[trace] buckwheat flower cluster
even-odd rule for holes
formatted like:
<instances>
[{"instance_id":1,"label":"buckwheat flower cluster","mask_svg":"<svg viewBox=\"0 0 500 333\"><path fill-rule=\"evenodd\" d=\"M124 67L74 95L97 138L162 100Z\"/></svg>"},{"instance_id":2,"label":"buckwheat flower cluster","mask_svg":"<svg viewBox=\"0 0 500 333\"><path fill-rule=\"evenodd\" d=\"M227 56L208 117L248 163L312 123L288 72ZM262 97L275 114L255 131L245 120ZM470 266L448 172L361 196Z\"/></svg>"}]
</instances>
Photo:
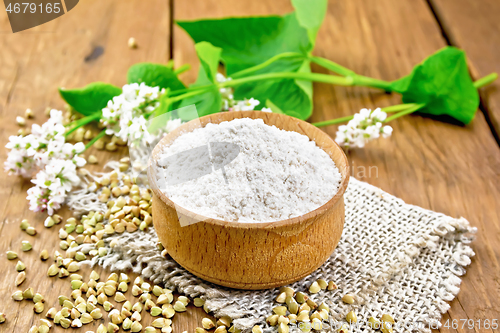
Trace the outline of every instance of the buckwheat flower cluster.
<instances>
[{"instance_id":1,"label":"buckwheat flower cluster","mask_svg":"<svg viewBox=\"0 0 500 333\"><path fill-rule=\"evenodd\" d=\"M383 126L383 121L387 118L387 114L379 108L373 110L367 109L361 109L359 113L355 114L353 119L349 121L346 125L339 126L335 141L340 145L346 147L354 147L363 148L368 142L378 138L381 136L385 138L389 137L393 131L392 127L387 125Z\"/></svg>"},{"instance_id":2,"label":"buckwheat flower cluster","mask_svg":"<svg viewBox=\"0 0 500 333\"><path fill-rule=\"evenodd\" d=\"M140 84L134 83L123 86L122 90L122 94L114 97L102 111L102 115L101 122L107 127L106 134L110 135L114 135L125 141L144 141L150 143L155 140L155 136L150 134L147 129L148 125L147 117L151 113L160 105L159 99L164 92L157 87L150 87L143 83Z\"/></svg>"},{"instance_id":3,"label":"buckwheat flower cluster","mask_svg":"<svg viewBox=\"0 0 500 333\"><path fill-rule=\"evenodd\" d=\"M235 103L232 108L232 111L249 111L254 110L256 106L260 104L261 103L257 100L253 98L249 98L251 99L247 99L240 101L235 101Z\"/></svg>"},{"instance_id":4,"label":"buckwheat flower cluster","mask_svg":"<svg viewBox=\"0 0 500 333\"><path fill-rule=\"evenodd\" d=\"M86 149L83 143L72 144L65 142L65 128L63 124L63 115L61 111L51 110L49 120L41 125L33 124L31 134L24 136L11 136L6 146L10 151L4 165L5 171L12 175L20 175L26 178L32 177L36 170L39 170L32 182L36 185L29 189L27 198L30 202L30 209L36 211L47 211L50 215L60 207L71 188L79 184L80 180L76 172L76 168L85 165L85 159L77 155Z\"/></svg>"},{"instance_id":5,"label":"buckwheat flower cluster","mask_svg":"<svg viewBox=\"0 0 500 333\"><path fill-rule=\"evenodd\" d=\"M32 181L36 185L27 191L28 195L27 197L30 206L30 210L37 212L47 211L48 215L53 215L55 211L59 209L64 202L67 194L75 186L79 185L81 181L77 174L76 168L77 166L72 160L56 159L51 159L44 169L40 170Z\"/></svg>"},{"instance_id":6,"label":"buckwheat flower cluster","mask_svg":"<svg viewBox=\"0 0 500 333\"><path fill-rule=\"evenodd\" d=\"M32 154L28 154L28 150L34 151L32 147L34 142L32 142L33 137L27 136L28 137L18 136L10 136L8 142L5 147L10 150L7 159L4 163L4 170L9 173L9 175L18 175L28 178L33 174L35 162Z\"/></svg>"},{"instance_id":7,"label":"buckwheat flower cluster","mask_svg":"<svg viewBox=\"0 0 500 333\"><path fill-rule=\"evenodd\" d=\"M221 110L224 111L229 111L233 106L235 102L233 92L231 88L229 87L223 87L219 89L219 90L222 100L222 106ZM216 76L216 80L219 84L220 83L231 80L231 78L230 77L226 78L223 74L217 72Z\"/></svg>"},{"instance_id":8,"label":"buckwheat flower cluster","mask_svg":"<svg viewBox=\"0 0 500 333\"><path fill-rule=\"evenodd\" d=\"M222 100L222 104L221 111L248 111L255 110L255 107L261 102L253 98L241 100L235 100L232 89L228 87L223 87L219 89ZM231 77L226 78L223 74L217 73L216 77L216 81L220 83L231 80ZM263 108L263 112L272 112L267 108Z\"/></svg>"}]
</instances>

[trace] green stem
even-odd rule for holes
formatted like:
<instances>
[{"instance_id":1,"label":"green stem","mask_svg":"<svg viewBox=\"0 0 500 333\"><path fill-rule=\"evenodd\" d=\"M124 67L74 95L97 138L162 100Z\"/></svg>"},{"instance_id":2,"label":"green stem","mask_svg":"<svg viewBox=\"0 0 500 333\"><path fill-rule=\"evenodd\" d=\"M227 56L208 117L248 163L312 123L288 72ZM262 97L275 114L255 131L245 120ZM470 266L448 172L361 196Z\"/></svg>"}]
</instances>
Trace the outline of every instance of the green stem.
<instances>
[{"instance_id":1,"label":"green stem","mask_svg":"<svg viewBox=\"0 0 500 333\"><path fill-rule=\"evenodd\" d=\"M251 73L253 73L262 69L281 59L291 57L303 56L302 54L294 52L286 52L277 55L269 59L262 63L246 69L237 72L232 74L230 77L234 79L244 77Z\"/></svg>"},{"instance_id":2,"label":"green stem","mask_svg":"<svg viewBox=\"0 0 500 333\"><path fill-rule=\"evenodd\" d=\"M102 131L97 135L88 143L85 146L85 150L86 150L92 146L95 142L101 138L106 135L106 129L105 129Z\"/></svg>"},{"instance_id":3,"label":"green stem","mask_svg":"<svg viewBox=\"0 0 500 333\"><path fill-rule=\"evenodd\" d=\"M387 123L391 121L401 117L412 113L424 107L426 105L424 104L415 104L414 106L402 111L395 114L385 119L384 123Z\"/></svg>"},{"instance_id":4,"label":"green stem","mask_svg":"<svg viewBox=\"0 0 500 333\"><path fill-rule=\"evenodd\" d=\"M171 59L167 61L166 67L167 67L171 69L173 69L174 65L174 61L175 60Z\"/></svg>"},{"instance_id":5,"label":"green stem","mask_svg":"<svg viewBox=\"0 0 500 333\"><path fill-rule=\"evenodd\" d=\"M419 104L413 103L407 103L405 104L401 104L385 107L381 108L381 110L387 113L399 112L400 111L406 110L415 106Z\"/></svg>"},{"instance_id":6,"label":"green stem","mask_svg":"<svg viewBox=\"0 0 500 333\"><path fill-rule=\"evenodd\" d=\"M348 116L334 119L325 121L312 123L312 125L316 126L317 127L322 127L326 126L333 125L346 122L351 120L354 116L352 115L350 116Z\"/></svg>"},{"instance_id":7,"label":"green stem","mask_svg":"<svg viewBox=\"0 0 500 333\"><path fill-rule=\"evenodd\" d=\"M340 65L322 57L313 56L309 59L320 66L340 75L347 76L353 76L357 74L353 71Z\"/></svg>"},{"instance_id":8,"label":"green stem","mask_svg":"<svg viewBox=\"0 0 500 333\"><path fill-rule=\"evenodd\" d=\"M385 81L355 74L352 78L354 82L353 85L358 86L363 86L380 89L387 91L392 91L391 84L390 82Z\"/></svg>"},{"instance_id":9,"label":"green stem","mask_svg":"<svg viewBox=\"0 0 500 333\"><path fill-rule=\"evenodd\" d=\"M93 121L100 119L101 115L101 112L95 112L95 113L75 121L66 125L66 126L71 127L69 126L73 127L70 130L66 131L65 136L67 136L79 128Z\"/></svg>"},{"instance_id":10,"label":"green stem","mask_svg":"<svg viewBox=\"0 0 500 333\"><path fill-rule=\"evenodd\" d=\"M395 114L385 119L384 123L392 121L403 116L408 115L412 113L417 111L425 106L425 104L409 103L405 103L407 104L402 104L381 108L381 110L387 113L391 113L395 112ZM496 80L498 77L498 73L492 73L474 82L474 85L477 89L489 84ZM350 120L354 117L352 116L345 117L314 123L315 126L320 127L342 123Z\"/></svg>"},{"instance_id":11,"label":"green stem","mask_svg":"<svg viewBox=\"0 0 500 333\"><path fill-rule=\"evenodd\" d=\"M201 94L205 92L204 90L196 90L184 94L169 98L170 99L170 103L174 103L183 99L187 98Z\"/></svg>"},{"instance_id":12,"label":"green stem","mask_svg":"<svg viewBox=\"0 0 500 333\"><path fill-rule=\"evenodd\" d=\"M408 104L402 104L381 108L381 110L387 113L397 112L411 109L417 106L420 106L420 104L410 103L406 103ZM346 122L350 120L355 116L352 115L350 116L349 116L333 119L320 122L313 123L311 124L318 127L322 127Z\"/></svg>"},{"instance_id":13,"label":"green stem","mask_svg":"<svg viewBox=\"0 0 500 333\"><path fill-rule=\"evenodd\" d=\"M190 69L191 69L191 65L189 64L185 64L181 66L174 70L174 74L178 75Z\"/></svg>"},{"instance_id":14,"label":"green stem","mask_svg":"<svg viewBox=\"0 0 500 333\"><path fill-rule=\"evenodd\" d=\"M313 73L291 72L278 72L274 73L270 73L260 74L248 77L231 80L226 81L219 84L220 87L230 87L239 85L250 82L263 80L274 79L294 79L311 81L327 83L339 85L344 86L351 86L354 82L352 77L345 78L340 76L323 74Z\"/></svg>"},{"instance_id":15,"label":"green stem","mask_svg":"<svg viewBox=\"0 0 500 333\"><path fill-rule=\"evenodd\" d=\"M99 114L99 118L100 116L100 112L97 112L92 114L76 120L67 124L64 125L67 127L73 127L73 126L78 124L82 122L88 123L87 122L87 120L90 119L94 120L94 116L95 118L96 114Z\"/></svg>"},{"instance_id":16,"label":"green stem","mask_svg":"<svg viewBox=\"0 0 500 333\"><path fill-rule=\"evenodd\" d=\"M336 63L324 58L314 56L309 59L313 62L333 72L348 78L352 78L353 82L353 85L360 86L364 86L381 89L387 91L391 91L390 82L385 81L372 78L357 74L353 71Z\"/></svg>"},{"instance_id":17,"label":"green stem","mask_svg":"<svg viewBox=\"0 0 500 333\"><path fill-rule=\"evenodd\" d=\"M390 90L390 83L388 82L357 75L344 77L336 75L332 75L315 73L289 72L278 72L274 73L267 73L226 81L219 84L220 87L231 87L250 82L271 79L295 79L326 83L344 86L351 86L355 85L360 86L365 86L382 89L388 91Z\"/></svg>"},{"instance_id":18,"label":"green stem","mask_svg":"<svg viewBox=\"0 0 500 333\"><path fill-rule=\"evenodd\" d=\"M167 96L173 96L186 93L188 92L200 90L208 90L208 88L212 88L214 85L215 84L210 84L208 85L207 85L192 87L184 89L180 89L171 91L167 93Z\"/></svg>"},{"instance_id":19,"label":"green stem","mask_svg":"<svg viewBox=\"0 0 500 333\"><path fill-rule=\"evenodd\" d=\"M474 86L477 90L478 89L489 84L493 82L498 78L498 74L496 73L492 73L488 75L482 78L481 78L474 82Z\"/></svg>"}]
</instances>

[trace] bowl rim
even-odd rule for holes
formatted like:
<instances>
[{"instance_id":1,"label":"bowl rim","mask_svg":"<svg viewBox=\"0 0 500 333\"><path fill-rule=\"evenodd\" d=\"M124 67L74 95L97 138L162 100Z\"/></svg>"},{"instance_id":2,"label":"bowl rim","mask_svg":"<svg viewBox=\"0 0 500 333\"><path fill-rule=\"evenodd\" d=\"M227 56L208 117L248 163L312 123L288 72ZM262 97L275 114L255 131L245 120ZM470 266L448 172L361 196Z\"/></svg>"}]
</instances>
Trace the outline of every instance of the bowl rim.
<instances>
[{"instance_id":1,"label":"bowl rim","mask_svg":"<svg viewBox=\"0 0 500 333\"><path fill-rule=\"evenodd\" d=\"M228 111L223 114L230 114L234 115L234 119L212 122L217 124L224 121L229 121L242 118L261 119L265 121L264 117L284 117L293 118L293 121L299 122L301 127L305 127L317 132L321 136L332 143L336 150L341 152L340 157L346 168L341 168L335 163L341 174L341 181L337 193L323 205L305 214L291 218L277 221L265 222L241 222L227 221L209 217L195 213L175 203L166 196L157 186L154 168L156 164L154 163L155 157L160 153L160 149L164 147L164 142L174 141L179 136L185 132L185 129L190 127L192 122L200 122L203 128L208 123L213 123L206 120L217 120L216 118L221 113L216 113L208 115L195 119L183 124L163 137L156 145L153 150L148 161L147 172L150 187L156 196L166 205L177 211L178 215L180 214L200 220L194 224L203 223L213 225L243 229L271 229L286 226L292 226L319 216L337 204L342 199L347 187L350 176L350 171L348 159L341 147L327 134L315 126L303 120L283 114L263 112L261 111ZM310 141L314 141L310 136ZM333 159L331 155L326 153Z\"/></svg>"}]
</instances>

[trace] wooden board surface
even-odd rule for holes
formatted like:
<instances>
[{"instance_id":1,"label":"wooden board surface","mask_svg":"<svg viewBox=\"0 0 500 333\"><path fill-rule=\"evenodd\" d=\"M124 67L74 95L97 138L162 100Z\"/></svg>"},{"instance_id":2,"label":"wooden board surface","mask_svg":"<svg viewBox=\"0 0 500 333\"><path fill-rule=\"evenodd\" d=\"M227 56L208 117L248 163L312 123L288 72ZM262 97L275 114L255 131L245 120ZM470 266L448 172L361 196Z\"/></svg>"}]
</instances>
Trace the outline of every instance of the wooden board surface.
<instances>
[{"instance_id":1,"label":"wooden board surface","mask_svg":"<svg viewBox=\"0 0 500 333\"><path fill-rule=\"evenodd\" d=\"M455 217L466 217L478 230L477 239L473 245L476 256L463 279L460 292L443 318L443 324L447 320L500 318L499 269L500 249L499 244L500 216L494 202L500 197L500 180L499 176L500 154L482 113L478 112L472 125L463 127L415 115L398 120L393 124L394 134L390 140L382 140L362 150L353 150L349 155L354 175L364 167L377 166L378 174L368 175L366 181L387 191L410 203ZM366 75L392 80L409 73L412 66L445 44L438 27L425 1L384 0L375 2L336 2L334 6L330 6L326 25L322 29L318 38L323 41L330 40L330 44L319 43L318 54L331 59ZM323 85L316 85L315 114L312 119L316 121L350 114L362 107L383 106L398 103L400 97L384 95L369 89L344 89ZM335 128L326 128L328 134L335 135ZM456 331L443 327L441 332ZM329 51L333 46L338 51L333 54Z\"/></svg>"},{"instance_id":2,"label":"wooden board surface","mask_svg":"<svg viewBox=\"0 0 500 333\"><path fill-rule=\"evenodd\" d=\"M451 44L464 49L467 53L470 63L470 69L472 74L476 79L492 72L500 73L500 25L497 20L500 16L500 2L495 0L483 0L479 1L459 0L429 0L443 29ZM482 97L485 111L486 111L497 134L497 138L500 137L500 90L497 85L482 90Z\"/></svg>"},{"instance_id":3,"label":"wooden board surface","mask_svg":"<svg viewBox=\"0 0 500 333\"><path fill-rule=\"evenodd\" d=\"M83 0L69 13L53 21L28 31L12 34L4 11L0 15L0 109L1 114L0 141L2 148L10 135L15 135L18 129L15 123L15 116L24 114L26 108L31 107L36 115L32 122L41 123L45 121L44 111L47 106L63 109L64 105L57 92L59 86L70 88L80 87L94 81L104 81L120 86L126 83L126 72L129 66L139 61L166 62L169 58L170 23L169 4L167 0L151 0L146 7L143 1ZM17 273L14 268L17 260L7 261L4 254L8 250L15 250L27 267L27 279L19 288L23 290L31 286L46 297L45 313L50 307L58 305L57 296L62 295L70 296L71 290L68 279L48 278L45 273L52 262L40 262L37 254L43 249L47 249L51 255L58 249L58 228L46 229L42 224L47 214L35 214L29 211L25 197L30 184L16 177L10 177L1 170L0 175L0 251L1 271L0 296L0 312L6 313L7 323L0 325L0 332L25 332L45 316L33 314L33 303L29 301L15 302L10 297L16 289L14 282ZM175 331L193 330L200 322L203 311L191 306L189 311L176 316L173 325ZM26 217L36 228L38 233L34 238L20 231L19 221ZM77 332L96 331L98 324L107 320L98 321L75 330L65 330L58 326L53 328L50 332ZM101 162L93 169L102 170L103 162L112 154L93 150ZM20 246L22 240L29 240L35 248L30 252L22 254ZM135 37L139 47L133 50L127 46L129 37ZM5 160L7 151L3 147L0 151L1 164ZM81 273L87 279L92 269L84 268ZM107 270L96 269L105 278L111 273ZM143 324L149 323L151 319L148 315ZM132 299L129 291L126 295Z\"/></svg>"},{"instance_id":4,"label":"wooden board surface","mask_svg":"<svg viewBox=\"0 0 500 333\"><path fill-rule=\"evenodd\" d=\"M392 139L378 141L362 150L353 150L349 154L353 174L411 203L453 216L465 216L478 230L478 236L473 245L476 255L463 280L460 293L443 319L487 319L500 318L500 218L495 205L500 193L500 152L482 114L478 113L472 125L463 127L418 116L406 117L393 124L395 130ZM170 35L168 5L166 0L156 0L146 6L141 1L87 0L59 19L28 31L12 35L4 12L0 17L0 114L1 119L0 144L4 145L8 137L17 131L14 121L16 115L22 115L28 106L36 112L35 122L43 122L43 111L48 105L62 109L63 104L57 93L57 86L76 87L98 80L124 85L126 69L137 61L166 62ZM327 17L319 34L316 53L364 74L389 80L407 74L413 65L445 44L438 25L424 0L381 0L376 2L331 0ZM34 251L20 256L27 266L27 280L21 287L32 286L47 298L47 308L57 302L57 295L70 293L68 282L44 277L49 264L40 262L36 253L45 247L50 250L57 248L57 230L43 228L44 215L28 212L25 197L30 184L0 172L0 253L2 280L0 284L0 312L5 312L9 321L0 327L0 332L24 332L42 316L33 314L30 302L14 303L9 296L14 292L15 262L6 262L5 251L11 248L20 254L20 241L27 239L33 240ZM399 103L399 98L365 88L343 88L317 84L315 88L313 122L354 113L363 107L384 106ZM175 1L174 18L187 19L232 15L279 14L291 11L289 1L196 1ZM194 68L182 76L190 82L195 79L197 62L192 41L176 27L173 36L175 64L191 63ZM204 314L199 309L192 308L174 320L174 331L194 331ZM18 221L27 217L40 233L34 238L19 232ZM473 57L468 49L474 75L475 59L482 59L490 66L499 66L494 58ZM137 38L139 48L131 51L126 45L130 36ZM489 94L484 94L485 105L493 105ZM6 151L0 148L0 162L5 161ZM335 126L324 130L334 137ZM99 160L104 161L108 155L99 151ZM477 20L478 30L489 28ZM442 328L443 333L456 330ZM51 332L64 331L58 327ZM473 0L460 0L465 3Z\"/></svg>"},{"instance_id":5,"label":"wooden board surface","mask_svg":"<svg viewBox=\"0 0 500 333\"><path fill-rule=\"evenodd\" d=\"M402 198L407 202L457 217L463 216L479 229L477 239L473 246L476 255L462 283L461 291L442 320L500 318L500 279L499 214L494 202L500 197L500 153L483 115L480 111L471 125L464 127L418 116L412 116L396 121L392 139L375 142L364 149L350 151L351 174ZM350 1L331 0L329 4L327 17L319 33L315 53L341 64L362 74L387 80L393 80L409 73L412 67L433 52L447 45L426 1L383 0L374 2L358 0ZM352 114L365 106L371 108L401 103L400 98L369 89L335 87L324 84L314 84L314 113L310 121L319 121ZM188 19L242 15L252 15L289 12L291 8L288 1L258 2L224 1L205 1L199 0L194 7L192 2L176 2L175 19ZM174 59L180 64L186 62L197 63L192 42L186 34L178 28L174 28ZM194 80L197 69L185 74L186 79ZM336 127L324 128L328 134L335 136ZM457 331L442 327L441 332Z\"/></svg>"}]
</instances>

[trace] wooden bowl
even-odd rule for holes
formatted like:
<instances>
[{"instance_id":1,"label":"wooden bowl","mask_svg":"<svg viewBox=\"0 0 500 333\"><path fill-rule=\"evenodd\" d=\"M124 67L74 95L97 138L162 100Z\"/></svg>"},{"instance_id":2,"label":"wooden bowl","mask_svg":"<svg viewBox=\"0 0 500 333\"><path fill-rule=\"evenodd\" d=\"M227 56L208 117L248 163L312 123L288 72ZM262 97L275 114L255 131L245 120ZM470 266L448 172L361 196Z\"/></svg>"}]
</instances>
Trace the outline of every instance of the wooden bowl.
<instances>
[{"instance_id":1,"label":"wooden bowl","mask_svg":"<svg viewBox=\"0 0 500 333\"><path fill-rule=\"evenodd\" d=\"M349 175L348 161L342 149L326 134L311 124L286 115L256 111L235 111L212 114L184 124L164 137L156 146L149 161L148 176L153 193L153 222L160 241L174 260L193 274L205 280L224 286L241 289L264 289L285 285L305 277L322 265L334 251L342 234L345 216L343 196L348 183ZM156 183L155 169L157 159L164 147L169 145L181 134L209 124L232 120L238 118L263 119L266 124L306 135L331 156L342 175L339 191L327 203L313 211L298 217L274 222L254 223L231 222L200 216L176 205L160 191ZM184 226L186 222L194 219L202 222Z\"/></svg>"}]
</instances>

